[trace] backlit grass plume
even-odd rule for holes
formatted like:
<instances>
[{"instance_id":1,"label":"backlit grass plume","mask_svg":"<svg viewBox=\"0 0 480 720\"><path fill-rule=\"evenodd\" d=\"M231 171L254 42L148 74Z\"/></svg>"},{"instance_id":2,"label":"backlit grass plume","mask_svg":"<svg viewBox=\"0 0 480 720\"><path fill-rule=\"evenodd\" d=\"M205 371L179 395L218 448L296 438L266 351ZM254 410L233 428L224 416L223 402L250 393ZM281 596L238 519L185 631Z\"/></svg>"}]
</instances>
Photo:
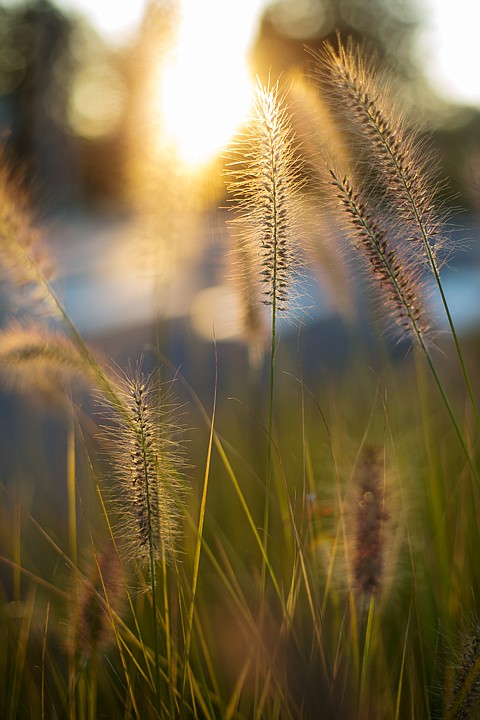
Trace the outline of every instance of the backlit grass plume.
<instances>
[{"instance_id":1,"label":"backlit grass plume","mask_svg":"<svg viewBox=\"0 0 480 720\"><path fill-rule=\"evenodd\" d=\"M24 325L14 322L0 332L0 361L1 375L4 382L21 390L41 389L57 393L63 384L75 380L91 388L96 379L96 374L79 353L77 347L64 335L33 323Z\"/></svg>"},{"instance_id":2,"label":"backlit grass plume","mask_svg":"<svg viewBox=\"0 0 480 720\"><path fill-rule=\"evenodd\" d=\"M453 697L445 717L449 720L466 720L478 717L480 710L480 624L474 620L469 627L465 629L461 653L455 673L453 691Z\"/></svg>"},{"instance_id":3,"label":"backlit grass plume","mask_svg":"<svg viewBox=\"0 0 480 720\"><path fill-rule=\"evenodd\" d=\"M330 44L326 44L320 67L326 71L322 77L333 94L336 110L359 141L361 149L369 159L370 165L383 181L383 188L390 206L395 208L402 222L405 239L419 245L419 251L434 273L438 272L439 251L444 243L443 232L443 218L439 213L435 198L437 191L435 163L434 158L419 135L409 127L402 110L394 100L384 83L380 82L378 73L374 72L374 62L366 60L359 49L350 41L345 48L340 43L337 50Z\"/></svg>"},{"instance_id":4,"label":"backlit grass plume","mask_svg":"<svg viewBox=\"0 0 480 720\"><path fill-rule=\"evenodd\" d=\"M340 211L340 218L343 222L355 248L362 254L369 276L376 281L377 290L380 291L381 307L389 310L399 334L407 333L414 338L423 341L429 330L429 322L426 307L426 292L424 275L414 253L407 253L398 236L398 231L385 218L385 214L375 208L367 197L356 191L348 177L341 178L334 170L330 170L330 185L336 195Z\"/></svg>"},{"instance_id":5,"label":"backlit grass plume","mask_svg":"<svg viewBox=\"0 0 480 720\"><path fill-rule=\"evenodd\" d=\"M423 265L432 271L448 323L477 425L480 429L480 417L466 365L441 281L439 269L442 261L440 250L444 244L443 217L438 213L435 200L438 188L435 179L435 165L416 131L408 126L400 110L374 72L373 62L364 59L359 49L350 41L345 48L340 43L337 50L330 44L326 44L323 56L316 56L320 61L321 75L333 95L336 107L347 128L353 130L363 162L362 167L370 181L375 180L373 188L376 198L369 207L370 199L360 200L359 191L334 173L333 184L340 195L340 201L357 238L361 238L364 247L370 247L368 255L374 274L387 291L384 295L394 307L401 325L407 324L414 332L424 353L471 468L479 482L479 474L427 347L424 335L428 325L424 315L424 296L420 269ZM392 242L391 227L398 227ZM391 239L384 235L386 230Z\"/></svg>"},{"instance_id":6,"label":"backlit grass plume","mask_svg":"<svg viewBox=\"0 0 480 720\"><path fill-rule=\"evenodd\" d=\"M58 309L49 292L48 283L53 274L54 264L41 240L40 232L35 228L29 202L22 179L19 174L14 172L4 150L0 146L0 266L3 277L9 280L15 293L15 302L19 307L27 301L30 307L58 315Z\"/></svg>"},{"instance_id":7,"label":"backlit grass plume","mask_svg":"<svg viewBox=\"0 0 480 720\"><path fill-rule=\"evenodd\" d=\"M258 267L258 276L262 289L262 302L271 307L270 390L269 403L267 468L266 472L264 516L264 561L266 556L271 488L271 464L277 315L291 306L295 291L294 281L301 272L302 264L298 240L300 233L298 218L300 210L299 192L302 185L300 174L301 165L296 156L296 148L284 98L279 92L278 84L272 87L265 87L258 83L252 115L243 135L239 140L234 151L235 161L230 164L228 187L236 203L236 221L239 225L239 256L246 270L243 274L247 289L251 276L251 265L246 260L250 252L253 260L253 267ZM265 577L265 562L262 569L262 582Z\"/></svg>"},{"instance_id":8,"label":"backlit grass plume","mask_svg":"<svg viewBox=\"0 0 480 720\"><path fill-rule=\"evenodd\" d=\"M139 367L116 379L116 389L118 396L122 398L125 412L119 413L115 406L111 407L112 424L104 428L109 450L114 459L115 479L110 490L112 505L119 517L117 528L119 538L127 557L155 561L174 558L179 537L184 487L179 471L181 464L181 444L173 437L179 429L173 419L174 407L168 393L155 375L144 376Z\"/></svg>"},{"instance_id":9,"label":"backlit grass plume","mask_svg":"<svg viewBox=\"0 0 480 720\"><path fill-rule=\"evenodd\" d=\"M301 268L300 250L298 242L299 230L298 222L299 206L298 192L301 186L298 161L295 155L294 139L283 96L279 92L278 86L264 87L259 83L256 90L255 103L250 121L232 153L234 159L229 165L227 186L235 202L236 219L242 239L242 253L248 247L258 267L258 278L262 287L262 301L271 306L273 316L286 309L294 294L292 281Z\"/></svg>"}]
</instances>

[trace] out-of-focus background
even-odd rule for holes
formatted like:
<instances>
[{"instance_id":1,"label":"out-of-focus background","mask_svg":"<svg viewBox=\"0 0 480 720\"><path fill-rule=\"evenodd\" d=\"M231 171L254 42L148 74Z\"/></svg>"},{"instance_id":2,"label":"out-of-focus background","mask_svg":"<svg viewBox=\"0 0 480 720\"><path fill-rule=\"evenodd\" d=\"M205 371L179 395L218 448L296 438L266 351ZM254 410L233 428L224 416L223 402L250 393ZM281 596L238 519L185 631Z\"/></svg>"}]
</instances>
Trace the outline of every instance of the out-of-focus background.
<instances>
[{"instance_id":1,"label":"out-of-focus background","mask_svg":"<svg viewBox=\"0 0 480 720\"><path fill-rule=\"evenodd\" d=\"M12 0L0 4L0 136L14 164L21 167L35 201L37 218L56 265L55 285L78 329L99 342L124 338L161 324L170 339L165 350L174 364L185 363L186 342L211 342L214 331L218 342L242 342L238 303L231 281L227 201L222 173L228 144L248 113L255 76L274 81L279 77L296 89L289 101L302 133L307 133L317 99L309 78L312 57L304 48L319 49L326 38L352 36L391 65L407 115L419 112L448 186L444 200L455 211L448 231L461 250L444 271L445 290L459 331L475 331L480 320L478 213L480 209L480 84L476 54L480 10L469 0L246 0L240 4L221 0L179 0L114 2L110 0L41 0L26 2ZM332 343L342 330L351 284L324 244L320 217L314 237L315 276L308 285L309 310L303 321L319 337L325 332ZM2 317L21 311L1 300Z\"/></svg>"}]
</instances>

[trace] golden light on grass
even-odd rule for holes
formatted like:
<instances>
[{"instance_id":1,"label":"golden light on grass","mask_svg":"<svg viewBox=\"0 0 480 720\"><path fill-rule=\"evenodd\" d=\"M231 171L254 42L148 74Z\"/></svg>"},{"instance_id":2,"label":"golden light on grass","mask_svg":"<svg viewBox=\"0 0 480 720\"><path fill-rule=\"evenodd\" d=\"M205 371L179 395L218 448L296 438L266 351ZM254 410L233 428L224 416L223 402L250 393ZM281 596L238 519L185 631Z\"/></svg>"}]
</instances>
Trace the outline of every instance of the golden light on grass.
<instances>
[{"instance_id":1,"label":"golden light on grass","mask_svg":"<svg viewBox=\"0 0 480 720\"><path fill-rule=\"evenodd\" d=\"M194 167L207 163L224 147L247 115L252 99L252 90L247 61L248 48L253 37L262 0L246 0L241 3L232 4L219 0L210 0L200 3L196 0L183 0L181 15L176 46L162 72L159 94L159 104L166 133L176 147L179 157L187 165Z\"/></svg>"}]
</instances>

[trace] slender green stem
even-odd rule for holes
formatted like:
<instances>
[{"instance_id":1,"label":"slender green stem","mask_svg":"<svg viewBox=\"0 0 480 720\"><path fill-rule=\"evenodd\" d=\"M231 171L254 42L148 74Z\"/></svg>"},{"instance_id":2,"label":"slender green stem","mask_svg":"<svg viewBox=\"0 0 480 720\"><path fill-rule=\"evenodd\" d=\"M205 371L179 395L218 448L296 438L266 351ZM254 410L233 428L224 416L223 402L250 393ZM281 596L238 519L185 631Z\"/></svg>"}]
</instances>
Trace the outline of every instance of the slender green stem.
<instances>
[{"instance_id":1,"label":"slender green stem","mask_svg":"<svg viewBox=\"0 0 480 720\"><path fill-rule=\"evenodd\" d=\"M368 704L365 697L366 683L370 657L370 653L372 641L372 632L375 607L375 599L373 595L370 598L368 610L367 623L366 627L362 661L359 694L359 706L360 714L363 714L365 705Z\"/></svg>"},{"instance_id":2,"label":"slender green stem","mask_svg":"<svg viewBox=\"0 0 480 720\"><path fill-rule=\"evenodd\" d=\"M150 565L151 583L152 605L153 636L154 646L154 653L155 671L154 675L155 679L155 691L157 711L160 717L161 700L160 695L160 661L159 646L157 622L157 608L156 585L155 559L153 552L153 547L150 550Z\"/></svg>"},{"instance_id":3,"label":"slender green stem","mask_svg":"<svg viewBox=\"0 0 480 720\"><path fill-rule=\"evenodd\" d=\"M410 625L412 609L412 599L410 602L408 617L405 632L405 636L403 646L401 666L399 676L399 680L398 684L395 711L395 720L399 720L400 716L400 710L402 694L404 676L406 655L407 649L408 638L410 629Z\"/></svg>"},{"instance_id":4,"label":"slender green stem","mask_svg":"<svg viewBox=\"0 0 480 720\"><path fill-rule=\"evenodd\" d=\"M75 459L75 434L73 412L70 418L67 437L67 480L68 502L69 547L72 563L77 564L77 538L76 515L76 482Z\"/></svg>"},{"instance_id":5,"label":"slender green stem","mask_svg":"<svg viewBox=\"0 0 480 720\"><path fill-rule=\"evenodd\" d=\"M153 628L154 656L155 670L154 674L155 682L155 691L156 705L159 718L160 716L161 703L160 692L160 659L157 620L157 604L156 581L156 564L154 542L151 519L152 515L151 508L149 478L148 470L146 465L144 469L145 477L146 503L149 528L149 555L150 577L150 584L152 599L152 616Z\"/></svg>"},{"instance_id":6,"label":"slender green stem","mask_svg":"<svg viewBox=\"0 0 480 720\"><path fill-rule=\"evenodd\" d=\"M263 543L264 553L262 567L262 587L264 590L266 569L265 559L267 555L269 527L270 513L271 491L272 459L272 444L273 422L274 389L275 375L275 345L276 341L275 300L275 295L272 305L271 353L270 360L269 399L268 434L268 438L266 476L264 514L264 528Z\"/></svg>"},{"instance_id":7,"label":"slender green stem","mask_svg":"<svg viewBox=\"0 0 480 720\"><path fill-rule=\"evenodd\" d=\"M453 424L454 428L463 450L467 461L474 475L476 481L480 488L480 477L479 470L474 461L467 446L464 436L461 430L453 409L444 389L443 385L439 377L432 359L421 333L418 337L423 351L426 357L428 363L448 413Z\"/></svg>"},{"instance_id":8,"label":"slender green stem","mask_svg":"<svg viewBox=\"0 0 480 720\"><path fill-rule=\"evenodd\" d=\"M375 129L389 157L402 184L405 195L410 206L416 223L420 231L422 240L439 292L453 340L469 397L475 417L477 427L480 431L480 419L473 391L464 360L458 337L441 281L437 263L433 253L428 234L417 203L401 163L399 161L395 150L384 134L367 106L365 106L365 111L372 125Z\"/></svg>"},{"instance_id":9,"label":"slender green stem","mask_svg":"<svg viewBox=\"0 0 480 720\"><path fill-rule=\"evenodd\" d=\"M183 700L185 689L187 672L190 662L189 662L194 615L201 553L206 508L207 496L210 474L212 451L214 436L215 418L217 398L218 364L218 359L215 345L215 382L212 415L211 420L208 446L203 488L198 522L192 581L191 600L188 614L187 627L187 631L185 643L185 654L182 684L182 698Z\"/></svg>"}]
</instances>

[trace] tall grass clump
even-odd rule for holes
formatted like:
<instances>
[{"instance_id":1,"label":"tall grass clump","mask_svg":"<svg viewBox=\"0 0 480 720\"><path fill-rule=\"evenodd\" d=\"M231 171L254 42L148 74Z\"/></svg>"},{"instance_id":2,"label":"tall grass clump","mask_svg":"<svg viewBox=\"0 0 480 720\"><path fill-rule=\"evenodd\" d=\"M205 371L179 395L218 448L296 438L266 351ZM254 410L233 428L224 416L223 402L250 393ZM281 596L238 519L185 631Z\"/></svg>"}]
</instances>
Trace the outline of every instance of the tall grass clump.
<instances>
[{"instance_id":1,"label":"tall grass clump","mask_svg":"<svg viewBox=\"0 0 480 720\"><path fill-rule=\"evenodd\" d=\"M244 350L214 342L208 363L196 344L193 358L167 382L160 324L151 367L138 346L138 360L102 360L76 328L41 260L27 205L15 203L10 171L0 171L0 260L15 287L40 290L55 317L8 321L0 332L0 372L8 390L41 391L40 418L44 422L50 397L63 399L60 416L44 432L40 422L25 422L31 407L22 395L20 452L13 451L0 486L0 612L0 715L10 720L37 717L216 720L448 720L477 717L479 698L479 631L474 622L453 651L448 645L461 612L475 612L480 585L477 554L480 499L476 458L478 436L457 408L475 400L458 342L455 346L461 363L460 383L448 375L450 363L439 351L430 293L443 293L441 278L447 245L428 149L389 99L373 65L351 43L316 54L318 80L332 102L331 152L342 132L341 152L320 164L320 139L298 142L285 92L277 84L257 85L252 114L229 154L227 176L235 260L247 330L265 355L253 374ZM359 262L384 322L359 326L371 340L367 358L350 337L327 364L322 339L339 330L334 321L280 336L281 321L295 316L304 275L303 238L325 201L329 207L316 232L336 219L330 234ZM184 407L192 442L184 443L183 418L175 398L179 388L194 401ZM208 368L213 377L201 377L199 394L187 374ZM301 91L293 107L309 107ZM387 324L397 344L384 339ZM322 174L321 189L308 183ZM345 154L352 147L358 163Z\"/></svg>"},{"instance_id":2,"label":"tall grass clump","mask_svg":"<svg viewBox=\"0 0 480 720\"><path fill-rule=\"evenodd\" d=\"M322 70L321 78L333 98L339 117L350 134L361 159L357 171L362 170L362 179L338 172L331 161L327 161L330 186L334 191L355 248L363 253L375 284L399 327L411 336L426 358L468 462L478 482L478 471L470 453L464 434L438 372L431 351L433 338L426 308L426 269L432 273L446 314L472 409L479 429L480 423L472 387L440 277L441 266L445 259L445 219L439 207L435 164L426 145L408 124L401 110L391 98L388 89L373 70L374 64L364 59L359 48L349 41L345 47L339 41L338 49L327 43L323 55L315 55Z\"/></svg>"},{"instance_id":3,"label":"tall grass clump","mask_svg":"<svg viewBox=\"0 0 480 720\"><path fill-rule=\"evenodd\" d=\"M11 385L28 390L47 389L72 404L73 382L80 380L80 388L101 404L102 430L114 471L98 491L117 553L121 551L123 563L133 560L147 566L148 586L151 596L155 675L151 681L157 713L161 714L160 659L157 590L159 568L176 561L181 529L184 483L180 477L180 442L172 437L175 414L170 395L153 375L145 376L139 366L123 376L112 372L99 360L78 331L54 289L36 251L41 236L31 229L30 218L23 205L12 200L10 177L2 164L2 171L9 179L2 188L0 215L3 265L17 286L27 282L41 292L67 334L42 322L14 322L0 332L0 355L3 378ZM72 571L78 573L76 552L77 538L76 476L74 444L70 440L68 466L68 513ZM74 712L77 689L75 665L77 653L72 645L70 668L70 712ZM81 623L86 605L78 602L75 592L72 596L72 623ZM82 415L80 409L73 404L78 423ZM150 674L150 660L146 655L146 674ZM90 464L96 467L99 458L91 458ZM109 507L102 500L103 493L108 497ZM90 629L95 638L99 628Z\"/></svg>"}]
</instances>

